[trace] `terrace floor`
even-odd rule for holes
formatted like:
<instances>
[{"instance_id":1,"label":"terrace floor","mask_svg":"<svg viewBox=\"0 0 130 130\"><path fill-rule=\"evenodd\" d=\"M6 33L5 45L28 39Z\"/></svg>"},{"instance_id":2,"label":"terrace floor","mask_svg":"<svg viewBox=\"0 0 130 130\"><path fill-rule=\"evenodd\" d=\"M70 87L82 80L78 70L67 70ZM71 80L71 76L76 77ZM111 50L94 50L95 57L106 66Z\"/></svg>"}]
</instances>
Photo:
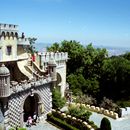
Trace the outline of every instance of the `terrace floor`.
<instances>
[{"instance_id":1,"label":"terrace floor","mask_svg":"<svg viewBox=\"0 0 130 130\"><path fill-rule=\"evenodd\" d=\"M116 119L116 120L109 117L107 117L109 119L111 123L112 129L113 130L130 130L130 116L126 116L126 117ZM100 123L103 117L105 117L107 116L102 115L104 114L100 114L93 112L91 113L94 113L90 116L90 120L93 121L94 121L94 122L99 128L100 124Z\"/></svg>"},{"instance_id":2,"label":"terrace floor","mask_svg":"<svg viewBox=\"0 0 130 130\"><path fill-rule=\"evenodd\" d=\"M42 122L36 124L38 125L34 126L34 125L30 127L27 127L27 130L61 130L57 128L46 121L44 121Z\"/></svg>"}]
</instances>

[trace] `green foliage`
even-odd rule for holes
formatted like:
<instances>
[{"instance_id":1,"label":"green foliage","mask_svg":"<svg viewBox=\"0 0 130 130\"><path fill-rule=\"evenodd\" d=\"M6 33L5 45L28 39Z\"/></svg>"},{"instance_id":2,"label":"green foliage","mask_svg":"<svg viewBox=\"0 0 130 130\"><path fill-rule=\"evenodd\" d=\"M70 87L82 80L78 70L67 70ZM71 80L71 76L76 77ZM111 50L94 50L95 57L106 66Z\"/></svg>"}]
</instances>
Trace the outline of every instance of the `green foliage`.
<instances>
[{"instance_id":1,"label":"green foliage","mask_svg":"<svg viewBox=\"0 0 130 130\"><path fill-rule=\"evenodd\" d=\"M48 51L51 52L56 52L60 51L60 45L58 43L54 43L52 46L47 48Z\"/></svg>"},{"instance_id":2,"label":"green foliage","mask_svg":"<svg viewBox=\"0 0 130 130\"><path fill-rule=\"evenodd\" d=\"M75 102L83 104L96 105L96 101L97 103L96 99L91 96L86 95L84 94L80 94L82 95L78 95L76 98L76 101Z\"/></svg>"},{"instance_id":3,"label":"green foliage","mask_svg":"<svg viewBox=\"0 0 130 130\"><path fill-rule=\"evenodd\" d=\"M70 115L83 120L85 121L89 121L88 120L92 113L88 111L87 110L84 106L80 105L81 106L71 105L68 107L68 114L70 114Z\"/></svg>"},{"instance_id":4,"label":"green foliage","mask_svg":"<svg viewBox=\"0 0 130 130\"><path fill-rule=\"evenodd\" d=\"M130 101L126 101L123 100L115 102L119 105L117 106L119 106L123 108L128 107L130 107Z\"/></svg>"},{"instance_id":5,"label":"green foliage","mask_svg":"<svg viewBox=\"0 0 130 130\"><path fill-rule=\"evenodd\" d=\"M9 130L16 130L14 128L10 128Z\"/></svg>"},{"instance_id":6,"label":"green foliage","mask_svg":"<svg viewBox=\"0 0 130 130\"><path fill-rule=\"evenodd\" d=\"M83 122L79 121L78 119L74 119L70 117L65 117L62 115L63 114L58 111L54 111L51 113L47 114L47 120L51 121L52 122L57 125L66 130L72 129L85 130L90 130L90 129L86 127L88 126L85 126ZM95 122L88 121L88 125L89 124L95 129L97 129L97 126L93 123ZM61 120L63 123L64 120L64 123L63 124L65 125L61 125L60 123L54 122L56 121L51 119L54 118L52 119L56 118L56 120ZM67 128L68 126L68 125L73 126L70 128L71 127Z\"/></svg>"},{"instance_id":7,"label":"green foliage","mask_svg":"<svg viewBox=\"0 0 130 130\"><path fill-rule=\"evenodd\" d=\"M16 128L19 130L28 130L25 128ZM9 130L16 130L14 128L10 128Z\"/></svg>"},{"instance_id":8,"label":"green foliage","mask_svg":"<svg viewBox=\"0 0 130 130\"><path fill-rule=\"evenodd\" d=\"M66 101L64 97L62 99L60 91L57 89L53 89L52 94L52 104L54 109L59 109L63 107L65 105Z\"/></svg>"},{"instance_id":9,"label":"green foliage","mask_svg":"<svg viewBox=\"0 0 130 130\"><path fill-rule=\"evenodd\" d=\"M60 119L53 116L54 115L48 114L47 116L47 120L51 121L52 122L58 126L64 129L69 130L80 130L76 128L75 127L70 125L67 123L66 122L66 121Z\"/></svg>"},{"instance_id":10,"label":"green foliage","mask_svg":"<svg viewBox=\"0 0 130 130\"><path fill-rule=\"evenodd\" d=\"M100 129L103 130L111 130L111 124L109 120L105 117L101 120Z\"/></svg>"},{"instance_id":11,"label":"green foliage","mask_svg":"<svg viewBox=\"0 0 130 130\"><path fill-rule=\"evenodd\" d=\"M18 130L28 130L25 128L18 128Z\"/></svg>"},{"instance_id":12,"label":"green foliage","mask_svg":"<svg viewBox=\"0 0 130 130\"><path fill-rule=\"evenodd\" d=\"M35 46L35 41L38 39L34 38L28 38L29 40L30 45L28 49L28 53L31 53L33 55L36 51L35 47L34 44Z\"/></svg>"},{"instance_id":13,"label":"green foliage","mask_svg":"<svg viewBox=\"0 0 130 130\"><path fill-rule=\"evenodd\" d=\"M129 81L130 73L130 53L127 53L123 55L119 56L108 57L108 53L107 53L106 49L105 49L94 48L91 43L85 47L78 42L74 41L63 41L60 43L56 43L49 48L47 49L50 51L68 52L69 58L70 58L67 63L67 81L74 95L79 95L82 93L91 95L96 98L98 102L104 97L106 97L115 100L113 101L125 100L129 100L130 98L129 94L130 92L130 79Z\"/></svg>"},{"instance_id":14,"label":"green foliage","mask_svg":"<svg viewBox=\"0 0 130 130\"><path fill-rule=\"evenodd\" d=\"M118 111L118 107L119 108L117 104L116 104L111 100L105 97L104 97L100 105L100 107L107 109L111 111L116 111L114 112Z\"/></svg>"},{"instance_id":15,"label":"green foliage","mask_svg":"<svg viewBox=\"0 0 130 130\"><path fill-rule=\"evenodd\" d=\"M119 57L112 57L106 60L104 60L104 64L102 68L102 70L103 74L102 72L101 84L100 89L104 95L110 98L114 98L112 99L117 100L124 98L124 99L128 98L128 96L130 92L130 79L129 81L130 73L130 61L129 61L126 59L122 57L118 56Z\"/></svg>"}]
</instances>

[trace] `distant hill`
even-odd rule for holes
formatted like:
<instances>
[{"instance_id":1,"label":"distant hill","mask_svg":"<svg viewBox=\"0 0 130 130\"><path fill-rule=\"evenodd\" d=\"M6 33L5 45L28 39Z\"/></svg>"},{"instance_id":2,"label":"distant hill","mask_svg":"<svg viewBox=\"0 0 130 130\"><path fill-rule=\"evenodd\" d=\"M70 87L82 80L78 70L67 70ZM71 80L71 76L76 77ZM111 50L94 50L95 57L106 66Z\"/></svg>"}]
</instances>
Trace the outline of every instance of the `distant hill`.
<instances>
[{"instance_id":1,"label":"distant hill","mask_svg":"<svg viewBox=\"0 0 130 130\"><path fill-rule=\"evenodd\" d=\"M130 52L130 48L120 47L104 46L96 46L94 45L95 48L106 48L108 52L108 55L111 56L115 55L115 56L123 54L127 52ZM37 43L35 44L36 50L37 50L41 52L45 51L47 47L49 47L54 43Z\"/></svg>"},{"instance_id":2,"label":"distant hill","mask_svg":"<svg viewBox=\"0 0 130 130\"><path fill-rule=\"evenodd\" d=\"M41 52L45 51L45 48L49 47L53 44L51 43L36 43L35 45L36 51L37 49L40 53Z\"/></svg>"},{"instance_id":3,"label":"distant hill","mask_svg":"<svg viewBox=\"0 0 130 130\"><path fill-rule=\"evenodd\" d=\"M130 48L123 47L119 47L105 46L95 46L93 47L100 48L106 48L108 52L108 55L111 56L117 56L123 54L127 53L125 52L130 52Z\"/></svg>"}]
</instances>

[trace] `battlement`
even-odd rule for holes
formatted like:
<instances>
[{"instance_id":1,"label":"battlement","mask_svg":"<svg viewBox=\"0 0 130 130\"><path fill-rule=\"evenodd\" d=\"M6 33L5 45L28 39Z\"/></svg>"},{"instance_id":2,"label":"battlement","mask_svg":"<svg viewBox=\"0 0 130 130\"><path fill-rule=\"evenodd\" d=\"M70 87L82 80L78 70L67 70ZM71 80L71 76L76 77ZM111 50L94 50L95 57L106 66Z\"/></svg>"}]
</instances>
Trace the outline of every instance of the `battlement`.
<instances>
[{"instance_id":1,"label":"battlement","mask_svg":"<svg viewBox=\"0 0 130 130\"><path fill-rule=\"evenodd\" d=\"M45 53L46 52L38 54L41 55L43 63L44 62L48 62L52 59L54 59L56 61L64 60L68 60L68 53L66 52L55 52L57 53L51 52L47 52Z\"/></svg>"},{"instance_id":2,"label":"battlement","mask_svg":"<svg viewBox=\"0 0 130 130\"><path fill-rule=\"evenodd\" d=\"M18 29L18 25L10 24L4 24L0 23L0 31L7 31L11 32L12 31L16 31L17 33Z\"/></svg>"},{"instance_id":3,"label":"battlement","mask_svg":"<svg viewBox=\"0 0 130 130\"><path fill-rule=\"evenodd\" d=\"M24 38L18 37L18 38L14 36L15 37L11 36L10 37L8 36L2 36L1 35L0 40L17 40L18 41L18 45L30 45L28 38Z\"/></svg>"},{"instance_id":4,"label":"battlement","mask_svg":"<svg viewBox=\"0 0 130 130\"><path fill-rule=\"evenodd\" d=\"M29 38L18 38L18 45L30 45L30 43L28 39Z\"/></svg>"}]
</instances>

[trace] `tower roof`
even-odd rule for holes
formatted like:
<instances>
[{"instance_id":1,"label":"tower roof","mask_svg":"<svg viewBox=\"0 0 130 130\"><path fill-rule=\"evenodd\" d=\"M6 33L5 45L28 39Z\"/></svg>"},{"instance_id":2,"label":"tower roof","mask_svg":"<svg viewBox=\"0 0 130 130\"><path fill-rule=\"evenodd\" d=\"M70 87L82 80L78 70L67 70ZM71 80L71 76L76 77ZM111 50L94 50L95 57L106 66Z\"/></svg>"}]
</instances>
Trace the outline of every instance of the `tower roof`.
<instances>
[{"instance_id":1,"label":"tower roof","mask_svg":"<svg viewBox=\"0 0 130 130\"><path fill-rule=\"evenodd\" d=\"M56 66L56 63L54 59L52 58L51 58L48 63L49 66Z\"/></svg>"},{"instance_id":2,"label":"tower roof","mask_svg":"<svg viewBox=\"0 0 130 130\"><path fill-rule=\"evenodd\" d=\"M0 75L3 75L10 74L9 70L3 63L0 68Z\"/></svg>"}]
</instances>

